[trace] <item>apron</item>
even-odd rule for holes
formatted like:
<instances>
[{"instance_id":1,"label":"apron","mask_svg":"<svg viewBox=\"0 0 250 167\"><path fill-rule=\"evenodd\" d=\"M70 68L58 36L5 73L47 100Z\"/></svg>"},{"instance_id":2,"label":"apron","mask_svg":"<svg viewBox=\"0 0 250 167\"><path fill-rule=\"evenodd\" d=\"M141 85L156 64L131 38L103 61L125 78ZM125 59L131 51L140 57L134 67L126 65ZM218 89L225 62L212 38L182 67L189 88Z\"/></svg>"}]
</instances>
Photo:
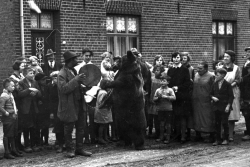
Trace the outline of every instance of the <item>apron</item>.
<instances>
[{"instance_id":1,"label":"apron","mask_svg":"<svg viewBox=\"0 0 250 167\"><path fill-rule=\"evenodd\" d=\"M233 87L234 100L233 101L232 106L233 110L231 111L228 119L229 121L231 120L238 121L240 118L240 90L238 86L237 85ZM233 71L229 72L227 72L227 74L224 79L231 84L233 82L234 82L236 76L236 72L238 68L238 67L239 66L235 65L234 64Z\"/></svg>"}]
</instances>

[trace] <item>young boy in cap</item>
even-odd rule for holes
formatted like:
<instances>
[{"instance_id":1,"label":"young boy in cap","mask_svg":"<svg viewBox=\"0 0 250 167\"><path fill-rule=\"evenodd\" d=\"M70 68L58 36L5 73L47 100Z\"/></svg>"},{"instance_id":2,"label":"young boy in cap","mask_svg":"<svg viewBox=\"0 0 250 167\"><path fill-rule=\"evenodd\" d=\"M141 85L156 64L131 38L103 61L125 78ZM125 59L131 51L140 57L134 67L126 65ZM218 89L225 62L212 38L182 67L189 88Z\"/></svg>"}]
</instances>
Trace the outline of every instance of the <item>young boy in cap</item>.
<instances>
[{"instance_id":1,"label":"young boy in cap","mask_svg":"<svg viewBox=\"0 0 250 167\"><path fill-rule=\"evenodd\" d=\"M50 118L50 112L48 108L49 106L49 96L48 87L46 83L46 81L48 77L43 73L38 73L37 75L36 73L35 80L37 81L39 89L41 93L41 97L38 98L38 107L39 111L38 116L39 117L38 122L38 131L40 138L39 142L38 140L38 145L43 146L47 148L51 148L49 145L48 140L49 136Z\"/></svg>"},{"instance_id":2,"label":"young boy in cap","mask_svg":"<svg viewBox=\"0 0 250 167\"><path fill-rule=\"evenodd\" d=\"M4 89L2 95L1 93L0 102L0 112L2 113L3 131L4 135L3 136L3 141L5 152L4 157L7 159L12 159L16 158L14 156L18 157L22 157L22 154L18 153L15 146L15 138L17 135L18 126L17 117L17 109L14 98L12 94L15 88L15 86L14 82L10 79L6 79L3 81L3 85ZM11 150L8 149L12 148L11 149ZM10 148L9 146L10 143Z\"/></svg>"},{"instance_id":3,"label":"young boy in cap","mask_svg":"<svg viewBox=\"0 0 250 167\"><path fill-rule=\"evenodd\" d=\"M64 137L64 126L62 121L58 118L57 113L59 100L58 93L57 78L59 71L55 71L51 73L50 76L52 78L52 82L48 84L49 90L49 103L50 117L53 121L54 128L53 131L55 133L56 137L56 141L55 145L57 145L59 146L56 151L57 153L61 153L63 151Z\"/></svg>"},{"instance_id":4,"label":"young boy in cap","mask_svg":"<svg viewBox=\"0 0 250 167\"><path fill-rule=\"evenodd\" d=\"M37 98L41 97L41 93L37 84L35 80L34 79L34 69L28 67L23 69L23 74L25 78L18 82L18 95L20 98L20 108L19 117L20 123L23 128L24 142L25 145L24 152L29 153L33 151L39 151L39 150L36 145L36 141L38 140L39 136L37 136L37 113L39 113L37 101L39 100Z\"/></svg>"},{"instance_id":5,"label":"young boy in cap","mask_svg":"<svg viewBox=\"0 0 250 167\"><path fill-rule=\"evenodd\" d=\"M216 140L213 144L213 146L219 145L220 144L224 145L228 145L228 138L229 130L228 119L230 112L232 108L232 104L234 97L232 88L230 83L225 80L224 77L225 77L227 73L226 69L222 68L220 68L216 70L216 81L212 86L210 95L213 103L214 103L215 118L216 136ZM223 141L221 144L221 125L223 126L224 132Z\"/></svg>"},{"instance_id":6,"label":"young boy in cap","mask_svg":"<svg viewBox=\"0 0 250 167\"><path fill-rule=\"evenodd\" d=\"M245 67L248 73L248 74L243 77L240 87L241 89L241 95L242 101L241 106L242 112L243 116L244 114L246 127L245 136L241 138L243 139L241 140L245 141L250 140L250 63L248 63Z\"/></svg>"}]
</instances>

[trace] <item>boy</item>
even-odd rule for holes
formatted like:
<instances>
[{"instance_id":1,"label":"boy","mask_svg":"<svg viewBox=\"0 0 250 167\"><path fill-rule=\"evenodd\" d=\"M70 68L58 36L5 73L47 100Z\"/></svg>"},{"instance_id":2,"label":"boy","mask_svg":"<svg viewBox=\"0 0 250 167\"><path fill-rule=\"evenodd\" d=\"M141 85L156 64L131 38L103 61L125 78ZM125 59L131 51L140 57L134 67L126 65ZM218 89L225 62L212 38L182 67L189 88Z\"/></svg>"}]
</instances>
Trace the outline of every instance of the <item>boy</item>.
<instances>
[{"instance_id":1,"label":"boy","mask_svg":"<svg viewBox=\"0 0 250 167\"><path fill-rule=\"evenodd\" d=\"M234 97L232 88L230 83L229 83L223 78L226 76L227 72L224 68L220 68L216 70L216 81L212 86L210 95L213 103L214 103L215 118L216 136L216 140L213 144L213 146L216 146L220 144L224 145L228 145L228 136L229 130L228 119L230 112L232 108L232 104ZM222 124L224 131L223 141L221 144L221 124Z\"/></svg>"},{"instance_id":2,"label":"boy","mask_svg":"<svg viewBox=\"0 0 250 167\"><path fill-rule=\"evenodd\" d=\"M46 83L46 81L48 77L43 73L39 73L35 75L35 79L37 82L42 96L39 98L38 99L38 107L39 111L38 116L39 117L38 122L38 129L37 129L40 137L40 141L37 142L38 146L43 146L48 149L52 148L49 145L48 140L49 136L50 118L50 112L48 108L49 106L49 98L48 87Z\"/></svg>"},{"instance_id":3,"label":"boy","mask_svg":"<svg viewBox=\"0 0 250 167\"><path fill-rule=\"evenodd\" d=\"M17 117L17 110L13 95L12 94L15 88L15 84L14 83L11 79L8 78L3 81L3 85L4 89L2 95L1 93L0 102L0 112L2 113L3 131L4 135L3 138L3 142L5 151L4 156L7 159L12 159L16 158L14 156L18 157L22 157L22 154L19 154L16 149L15 145L15 141L14 138L16 137L17 133L18 126ZM10 152L9 148L9 144L10 144L11 152Z\"/></svg>"},{"instance_id":4,"label":"boy","mask_svg":"<svg viewBox=\"0 0 250 167\"><path fill-rule=\"evenodd\" d=\"M58 93L57 78L59 71L55 71L51 73L50 76L52 78L52 82L48 84L49 90L49 108L51 115L50 113L50 118L53 119L53 123L54 127L53 132L55 133L56 137L56 141L55 145L57 145L58 143L59 146L56 151L57 153L61 153L63 152L64 136L64 126L62 121L57 117L57 113L59 100Z\"/></svg>"},{"instance_id":5,"label":"boy","mask_svg":"<svg viewBox=\"0 0 250 167\"><path fill-rule=\"evenodd\" d=\"M41 97L41 92L40 92L37 84L34 80L34 72L32 68L26 67L28 68L24 68L23 73L23 74L25 78L20 81L19 80L18 86L19 84L18 91L18 95L20 98L20 112L19 116L20 120L20 123L23 128L24 142L25 145L24 152L29 153L33 151L39 151L39 148L36 147L36 144L39 140L39 135L36 128L37 128L37 113L39 113L38 107L37 104L38 99L36 98Z\"/></svg>"},{"instance_id":6,"label":"boy","mask_svg":"<svg viewBox=\"0 0 250 167\"><path fill-rule=\"evenodd\" d=\"M161 82L161 87L156 90L153 100L156 102L156 107L158 111L158 119L160 123L160 135L159 139L156 140L157 142L165 140L164 139L164 131L166 128L166 139L163 143L167 144L170 142L171 128L171 123L173 112L172 101L176 100L176 97L174 92L173 89L168 87L169 81L170 81L170 77L168 76L164 76L163 80Z\"/></svg>"}]
</instances>

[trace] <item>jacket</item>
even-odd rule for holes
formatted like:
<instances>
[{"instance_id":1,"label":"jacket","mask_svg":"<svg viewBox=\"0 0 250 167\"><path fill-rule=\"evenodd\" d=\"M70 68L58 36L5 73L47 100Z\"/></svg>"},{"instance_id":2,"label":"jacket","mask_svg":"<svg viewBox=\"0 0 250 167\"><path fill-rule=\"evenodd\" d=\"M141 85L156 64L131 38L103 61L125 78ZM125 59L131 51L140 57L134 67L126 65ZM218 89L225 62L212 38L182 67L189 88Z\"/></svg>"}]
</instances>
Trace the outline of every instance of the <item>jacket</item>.
<instances>
[{"instance_id":1,"label":"jacket","mask_svg":"<svg viewBox=\"0 0 250 167\"><path fill-rule=\"evenodd\" d=\"M228 104L230 104L230 110L232 109L232 105L234 98L233 92L231 84L224 80L222 84L220 90L219 87L218 81L215 82L212 87L210 95L211 97L213 96L219 99L219 101L215 102L213 102L213 108L216 112L216 110L222 111L226 111L225 110Z\"/></svg>"},{"instance_id":2,"label":"jacket","mask_svg":"<svg viewBox=\"0 0 250 167\"><path fill-rule=\"evenodd\" d=\"M39 89L38 85L36 81L29 81L31 82L31 86L29 86L29 84L26 78L25 78L18 82L18 89L17 87L18 93L18 97L20 97L19 105L20 109L20 112L23 114L28 114L30 110L31 105L32 103L34 104L35 112L37 113L39 112L37 104L38 101L37 100L38 97L41 97L41 93ZM37 94L35 96L31 96L30 94L32 91L28 89L31 88L35 88L39 90Z\"/></svg>"},{"instance_id":3,"label":"jacket","mask_svg":"<svg viewBox=\"0 0 250 167\"><path fill-rule=\"evenodd\" d=\"M59 100L58 111L57 115L60 120L64 122L74 122L78 120L78 115L80 108L79 108L81 97L79 84L75 78L75 76L65 65L60 71L58 75L58 92Z\"/></svg>"}]
</instances>

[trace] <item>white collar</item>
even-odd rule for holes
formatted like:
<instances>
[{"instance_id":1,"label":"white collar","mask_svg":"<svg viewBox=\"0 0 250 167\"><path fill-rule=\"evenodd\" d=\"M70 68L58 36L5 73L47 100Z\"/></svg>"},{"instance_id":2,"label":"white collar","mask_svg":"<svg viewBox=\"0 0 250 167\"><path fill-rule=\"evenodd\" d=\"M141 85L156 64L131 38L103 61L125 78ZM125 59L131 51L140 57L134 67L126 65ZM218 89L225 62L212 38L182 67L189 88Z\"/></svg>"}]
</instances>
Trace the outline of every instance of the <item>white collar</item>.
<instances>
[{"instance_id":1,"label":"white collar","mask_svg":"<svg viewBox=\"0 0 250 167\"><path fill-rule=\"evenodd\" d=\"M183 65L180 63L176 66L174 63L173 68L175 68L179 67L179 68Z\"/></svg>"}]
</instances>

